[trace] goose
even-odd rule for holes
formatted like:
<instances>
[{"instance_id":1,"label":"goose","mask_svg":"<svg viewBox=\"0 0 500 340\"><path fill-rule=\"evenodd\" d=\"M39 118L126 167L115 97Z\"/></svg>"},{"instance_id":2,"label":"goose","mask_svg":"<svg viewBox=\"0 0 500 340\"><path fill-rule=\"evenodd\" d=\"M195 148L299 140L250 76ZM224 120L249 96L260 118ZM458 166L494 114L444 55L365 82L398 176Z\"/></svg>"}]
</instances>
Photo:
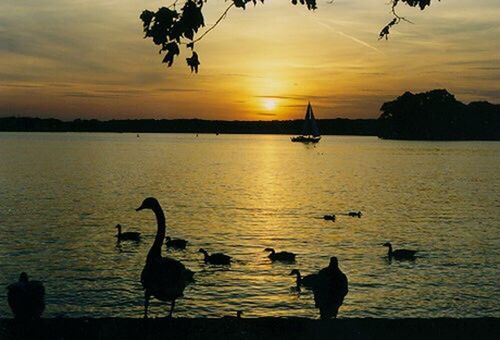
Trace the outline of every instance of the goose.
<instances>
[{"instance_id":1,"label":"goose","mask_svg":"<svg viewBox=\"0 0 500 340\"><path fill-rule=\"evenodd\" d=\"M116 236L119 242L120 241L128 240L135 241L140 241L141 233L137 232L122 232L122 226L119 224L117 224L115 228L119 229L118 230L118 234Z\"/></svg>"},{"instance_id":2,"label":"goose","mask_svg":"<svg viewBox=\"0 0 500 340\"><path fill-rule=\"evenodd\" d=\"M295 260L295 254L290 252L283 251L279 252L274 252L276 251L272 248L265 248L264 251L269 252L271 253L267 256L272 260L270 261L294 262Z\"/></svg>"},{"instance_id":3,"label":"goose","mask_svg":"<svg viewBox=\"0 0 500 340\"><path fill-rule=\"evenodd\" d=\"M315 305L320 310L320 319L336 318L340 307L343 303L345 297L348 293L348 280L346 275L342 272L338 266L338 259L334 256L330 258L330 262L328 267L322 269L318 272L316 281L313 287L313 290Z\"/></svg>"},{"instance_id":4,"label":"goose","mask_svg":"<svg viewBox=\"0 0 500 340\"><path fill-rule=\"evenodd\" d=\"M45 308L45 289L41 281L30 281L26 272L21 272L18 282L11 284L7 287L8 293L8 303L15 317L15 318L28 320L29 319L35 319L40 318Z\"/></svg>"},{"instance_id":5,"label":"goose","mask_svg":"<svg viewBox=\"0 0 500 340\"><path fill-rule=\"evenodd\" d=\"M216 253L209 255L209 254L205 249L201 248L199 250L200 253L204 254L204 262L207 263L215 265L230 265L231 259L231 257L222 253Z\"/></svg>"},{"instance_id":6,"label":"goose","mask_svg":"<svg viewBox=\"0 0 500 340\"><path fill-rule=\"evenodd\" d=\"M150 197L144 200L141 205L136 211L140 211L145 209L149 209L153 211L156 217L157 223L157 232L153 243L147 255L146 262L141 274L141 282L144 289L145 302L144 317L148 318L148 310L150 298L153 297L161 301L170 301L171 305L168 317L172 317L176 299L183 296L184 290L188 284L194 282L194 272L188 269L179 261L169 257L161 257L161 250L166 231L165 215L157 199Z\"/></svg>"},{"instance_id":7,"label":"goose","mask_svg":"<svg viewBox=\"0 0 500 340\"><path fill-rule=\"evenodd\" d=\"M167 248L180 249L186 249L186 244L187 246L188 241L181 239L171 239L170 235L165 238L165 243Z\"/></svg>"},{"instance_id":8,"label":"goose","mask_svg":"<svg viewBox=\"0 0 500 340\"><path fill-rule=\"evenodd\" d=\"M415 254L418 252L414 250L399 249L393 251L391 243L388 242L383 244L383 246L388 247L388 255L389 259L393 258L397 260L406 260L404 259L410 260L415 259Z\"/></svg>"},{"instance_id":9,"label":"goose","mask_svg":"<svg viewBox=\"0 0 500 340\"><path fill-rule=\"evenodd\" d=\"M301 275L299 270L297 269L293 269L290 273L289 275L296 275L296 280L297 288L301 288L299 287L302 286L308 288L312 288L316 282L318 277L318 274L310 274L303 277Z\"/></svg>"}]
</instances>

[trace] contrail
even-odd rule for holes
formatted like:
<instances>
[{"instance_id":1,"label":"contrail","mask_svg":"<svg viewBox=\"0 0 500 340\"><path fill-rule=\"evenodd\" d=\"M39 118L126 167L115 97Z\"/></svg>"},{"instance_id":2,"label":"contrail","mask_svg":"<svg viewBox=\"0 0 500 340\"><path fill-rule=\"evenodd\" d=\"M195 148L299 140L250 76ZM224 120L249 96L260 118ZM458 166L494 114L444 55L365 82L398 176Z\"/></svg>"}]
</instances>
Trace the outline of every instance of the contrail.
<instances>
[{"instance_id":1,"label":"contrail","mask_svg":"<svg viewBox=\"0 0 500 340\"><path fill-rule=\"evenodd\" d=\"M357 38L343 32L335 29L329 25L321 21L317 20L316 21L317 23L327 28L333 32L338 34L351 40L361 45L371 49L381 54L385 54L382 51L363 41Z\"/></svg>"}]
</instances>

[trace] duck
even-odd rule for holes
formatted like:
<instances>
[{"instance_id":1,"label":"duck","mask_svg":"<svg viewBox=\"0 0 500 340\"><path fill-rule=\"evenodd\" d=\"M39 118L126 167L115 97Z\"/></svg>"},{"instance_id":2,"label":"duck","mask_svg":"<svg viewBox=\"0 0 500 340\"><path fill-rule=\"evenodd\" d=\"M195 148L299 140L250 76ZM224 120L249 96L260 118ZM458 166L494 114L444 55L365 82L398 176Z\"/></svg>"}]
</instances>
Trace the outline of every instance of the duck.
<instances>
[{"instance_id":1,"label":"duck","mask_svg":"<svg viewBox=\"0 0 500 340\"><path fill-rule=\"evenodd\" d=\"M276 261L289 262L294 262L295 260L295 254L290 252L283 251L279 252L274 252L276 251L272 248L265 248L264 251L269 252L271 253L267 256L271 259L272 262Z\"/></svg>"},{"instance_id":2,"label":"duck","mask_svg":"<svg viewBox=\"0 0 500 340\"><path fill-rule=\"evenodd\" d=\"M143 201L141 205L136 211L147 210L152 210L155 215L157 223L157 230L154 241L147 255L145 265L141 273L141 281L144 291L144 318L148 318L148 309L151 296L161 301L170 302L170 310L168 316L172 317L176 300L184 295L184 291L187 286L194 281L194 272L188 269L179 261L170 257L162 257L161 250L166 231L166 218L160 204L156 198L152 197L148 197Z\"/></svg>"},{"instance_id":3,"label":"duck","mask_svg":"<svg viewBox=\"0 0 500 340\"><path fill-rule=\"evenodd\" d=\"M118 230L118 234L116 236L118 240L119 241L123 241L127 240L134 241L140 241L141 235L141 233L137 232L122 232L122 226L119 224L117 224L115 228L119 229Z\"/></svg>"},{"instance_id":4,"label":"duck","mask_svg":"<svg viewBox=\"0 0 500 340\"><path fill-rule=\"evenodd\" d=\"M334 214L330 215L324 215L323 218L325 220L335 222L336 218L336 215L332 215Z\"/></svg>"},{"instance_id":5,"label":"duck","mask_svg":"<svg viewBox=\"0 0 500 340\"><path fill-rule=\"evenodd\" d=\"M22 272L19 277L18 281L9 285L7 288L8 292L7 295L8 303L16 319L30 320L40 318L45 308L45 289L42 282L33 280L29 280L27 273Z\"/></svg>"},{"instance_id":6,"label":"duck","mask_svg":"<svg viewBox=\"0 0 500 340\"><path fill-rule=\"evenodd\" d=\"M209 255L209 254L205 249L201 248L199 250L200 253L204 254L204 261L206 264L219 265L230 265L231 261L231 257L225 254L221 253L216 253Z\"/></svg>"},{"instance_id":7,"label":"duck","mask_svg":"<svg viewBox=\"0 0 500 340\"><path fill-rule=\"evenodd\" d=\"M296 280L297 288L301 288L299 287L302 286L308 288L312 288L315 284L317 280L318 276L318 274L310 274L303 277L301 275L300 271L297 269L293 269L290 273L289 275L296 275Z\"/></svg>"},{"instance_id":8,"label":"duck","mask_svg":"<svg viewBox=\"0 0 500 340\"><path fill-rule=\"evenodd\" d=\"M362 215L361 211L356 211L358 212L353 211L349 211L351 212L348 212L348 216L352 217L356 217L361 218Z\"/></svg>"},{"instance_id":9,"label":"duck","mask_svg":"<svg viewBox=\"0 0 500 340\"><path fill-rule=\"evenodd\" d=\"M393 252L392 246L390 242L387 242L383 244L383 246L388 247L388 258L391 259L393 258L397 260L411 260L415 259L415 254L419 251L402 249L394 250Z\"/></svg>"},{"instance_id":10,"label":"duck","mask_svg":"<svg viewBox=\"0 0 500 340\"><path fill-rule=\"evenodd\" d=\"M188 241L181 239L171 239L170 235L165 238L165 243L167 248L179 249L182 250L186 249L186 248Z\"/></svg>"}]
</instances>

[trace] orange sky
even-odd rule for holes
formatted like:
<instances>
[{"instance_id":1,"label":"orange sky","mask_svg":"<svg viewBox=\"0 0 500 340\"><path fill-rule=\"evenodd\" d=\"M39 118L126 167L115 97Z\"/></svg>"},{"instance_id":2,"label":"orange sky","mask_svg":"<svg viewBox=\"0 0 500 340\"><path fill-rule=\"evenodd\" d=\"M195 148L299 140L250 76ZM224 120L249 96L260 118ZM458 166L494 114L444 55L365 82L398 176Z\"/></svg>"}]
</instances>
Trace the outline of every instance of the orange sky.
<instances>
[{"instance_id":1,"label":"orange sky","mask_svg":"<svg viewBox=\"0 0 500 340\"><path fill-rule=\"evenodd\" d=\"M377 41L378 32L391 19L390 10L385 0L336 0L333 4L318 0L318 10L311 12L300 6L293 6L287 1L270 1L244 10L233 8L226 19L196 46L201 59L200 74L191 74L184 61L186 56L185 50L171 69L167 68L150 40L144 40L139 15L143 9L156 9L169 1L125 0L116 1L78 0L3 0L0 4L0 116L24 116L55 117L64 119L85 118L192 118L242 120L302 118L308 99L313 103L317 118L347 117L352 118L377 117L382 103L408 90L416 92L445 87L462 101L481 100L500 102L500 23L500 3L496 0L446 0L436 2L424 11L402 7L401 12L416 24L401 24L393 29L390 40ZM221 0L210 0L205 7L205 21L209 27L228 4Z\"/></svg>"}]
</instances>

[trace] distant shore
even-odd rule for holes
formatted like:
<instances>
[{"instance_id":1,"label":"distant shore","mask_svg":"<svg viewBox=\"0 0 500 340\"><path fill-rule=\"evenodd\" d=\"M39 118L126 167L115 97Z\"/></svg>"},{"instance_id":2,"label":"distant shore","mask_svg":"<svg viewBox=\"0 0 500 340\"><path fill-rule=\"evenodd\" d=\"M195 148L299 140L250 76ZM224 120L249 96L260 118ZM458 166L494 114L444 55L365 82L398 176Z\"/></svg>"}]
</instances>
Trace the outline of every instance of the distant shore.
<instances>
[{"instance_id":1,"label":"distant shore","mask_svg":"<svg viewBox=\"0 0 500 340\"><path fill-rule=\"evenodd\" d=\"M123 340L130 339L249 339L255 340L272 339L437 339L500 339L500 318L452 319L448 318L428 319L376 319L368 318L352 319L318 320L299 318L267 318L248 319L225 318L215 319L199 318L147 319L134 319L112 318L93 319L77 318L43 319L27 325L10 319L0 319L0 339L119 339Z\"/></svg>"},{"instance_id":2,"label":"distant shore","mask_svg":"<svg viewBox=\"0 0 500 340\"><path fill-rule=\"evenodd\" d=\"M21 117L6 117L0 119L0 131L19 132L83 132L152 133L188 133L195 134L199 133L222 134L280 134L297 135L302 131L303 120L244 121L205 120L199 119L162 119L114 120L102 121L93 119L87 120L78 119L71 121L63 121L58 119ZM377 136L378 124L376 119L326 119L318 120L322 135L348 135Z\"/></svg>"}]
</instances>

